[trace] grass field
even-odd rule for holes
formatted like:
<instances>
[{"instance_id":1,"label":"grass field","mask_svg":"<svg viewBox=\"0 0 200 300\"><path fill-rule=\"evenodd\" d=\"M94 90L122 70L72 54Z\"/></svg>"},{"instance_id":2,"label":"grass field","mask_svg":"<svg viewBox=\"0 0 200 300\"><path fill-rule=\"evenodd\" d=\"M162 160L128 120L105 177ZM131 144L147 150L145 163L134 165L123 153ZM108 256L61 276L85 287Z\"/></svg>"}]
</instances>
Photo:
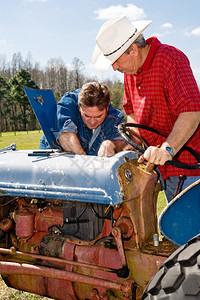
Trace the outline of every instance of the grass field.
<instances>
[{"instance_id":1,"label":"grass field","mask_svg":"<svg viewBox=\"0 0 200 300\"><path fill-rule=\"evenodd\" d=\"M1 134L0 139L0 149L2 149L8 146L12 143L16 143L17 150L28 149L38 149L39 147L39 141L43 133L42 131L29 131L28 133L26 132L16 132L16 135L12 132L4 133ZM19 299L20 300L44 300L49 298L42 297L25 292L19 291L12 288L8 288L3 281L3 280L0 279L0 299L3 300ZM159 193L157 209L158 215L159 215L166 205L166 201L163 192Z\"/></svg>"},{"instance_id":2,"label":"grass field","mask_svg":"<svg viewBox=\"0 0 200 300\"><path fill-rule=\"evenodd\" d=\"M15 132L17 133L12 132L8 132L4 133L4 131L0 136L0 149L10 146L11 143L15 143L17 148L17 150L28 149L38 149L39 147L40 139L43 133L42 131L31 131L25 132L27 131L22 131L20 132Z\"/></svg>"}]
</instances>

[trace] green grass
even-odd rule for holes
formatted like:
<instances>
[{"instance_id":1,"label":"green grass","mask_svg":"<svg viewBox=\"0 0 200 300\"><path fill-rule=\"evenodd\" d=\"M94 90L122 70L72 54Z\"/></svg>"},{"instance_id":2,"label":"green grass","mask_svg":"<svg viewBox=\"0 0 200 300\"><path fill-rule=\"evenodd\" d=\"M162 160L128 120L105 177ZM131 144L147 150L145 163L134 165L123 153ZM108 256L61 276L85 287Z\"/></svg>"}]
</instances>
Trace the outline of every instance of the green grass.
<instances>
[{"instance_id":1,"label":"green grass","mask_svg":"<svg viewBox=\"0 0 200 300\"><path fill-rule=\"evenodd\" d=\"M157 210L158 218L159 216L167 204L166 198L164 192L162 191L160 192L159 192L157 204Z\"/></svg>"},{"instance_id":2,"label":"green grass","mask_svg":"<svg viewBox=\"0 0 200 300\"><path fill-rule=\"evenodd\" d=\"M15 143L18 151L19 150L26 149L24 150L31 149L38 149L39 147L40 139L43 133L42 130L38 130L36 131L27 131L29 132L24 131L16 132L17 133L12 132L8 132L4 133L4 131L0 136L0 149L10 146L11 143Z\"/></svg>"}]
</instances>

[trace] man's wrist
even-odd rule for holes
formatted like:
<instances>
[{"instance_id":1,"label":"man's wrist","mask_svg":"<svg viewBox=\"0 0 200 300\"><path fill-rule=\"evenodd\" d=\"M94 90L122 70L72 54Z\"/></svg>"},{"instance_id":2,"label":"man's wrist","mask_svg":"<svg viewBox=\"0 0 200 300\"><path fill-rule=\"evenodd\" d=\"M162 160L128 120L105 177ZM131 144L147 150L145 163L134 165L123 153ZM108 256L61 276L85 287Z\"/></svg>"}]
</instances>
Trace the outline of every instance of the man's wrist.
<instances>
[{"instance_id":1,"label":"man's wrist","mask_svg":"<svg viewBox=\"0 0 200 300\"><path fill-rule=\"evenodd\" d=\"M111 140L105 140L101 143L107 145L108 146L112 146L114 150L115 148L115 143Z\"/></svg>"},{"instance_id":2,"label":"man's wrist","mask_svg":"<svg viewBox=\"0 0 200 300\"><path fill-rule=\"evenodd\" d=\"M173 148L167 143L163 143L161 147L161 149L165 150L166 151L170 154L172 158L175 156L175 152Z\"/></svg>"}]
</instances>

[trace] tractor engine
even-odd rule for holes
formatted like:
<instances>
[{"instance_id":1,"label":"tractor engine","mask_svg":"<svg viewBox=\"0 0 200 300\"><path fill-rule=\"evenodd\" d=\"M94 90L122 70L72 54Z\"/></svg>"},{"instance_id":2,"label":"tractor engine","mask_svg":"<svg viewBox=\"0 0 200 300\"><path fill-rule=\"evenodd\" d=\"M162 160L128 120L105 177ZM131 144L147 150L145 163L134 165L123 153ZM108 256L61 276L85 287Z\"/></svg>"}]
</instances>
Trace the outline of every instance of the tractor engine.
<instances>
[{"instance_id":1,"label":"tractor engine","mask_svg":"<svg viewBox=\"0 0 200 300\"><path fill-rule=\"evenodd\" d=\"M8 246L13 246L22 251L34 253L38 253L41 251L46 253L44 242L44 238L46 235L60 237L71 238L83 241L93 241L102 231L103 225L105 220L111 220L109 211L105 213L107 206L102 204L90 203L86 203L54 200L48 199L33 199L18 197L13 198L9 197L0 197L1 205L1 215L8 215L0 223L0 233L2 238L9 232L9 239L7 239ZM51 250L49 250L51 254L58 251L56 248L56 244L51 244Z\"/></svg>"},{"instance_id":2,"label":"tractor engine","mask_svg":"<svg viewBox=\"0 0 200 300\"><path fill-rule=\"evenodd\" d=\"M147 171L144 166L139 166L137 162L137 154L133 152L123 152L111 157L98 157L61 154L57 152L42 153L29 150L27 151L5 152L0 160L0 272L7 286L60 300L77 299L139 299L149 279L153 276L169 254L174 251L168 244L158 248L153 245L153 234L157 232L156 205L156 200L159 189L157 189L157 173L153 171ZM144 272L140 272L143 265Z\"/></svg>"}]
</instances>

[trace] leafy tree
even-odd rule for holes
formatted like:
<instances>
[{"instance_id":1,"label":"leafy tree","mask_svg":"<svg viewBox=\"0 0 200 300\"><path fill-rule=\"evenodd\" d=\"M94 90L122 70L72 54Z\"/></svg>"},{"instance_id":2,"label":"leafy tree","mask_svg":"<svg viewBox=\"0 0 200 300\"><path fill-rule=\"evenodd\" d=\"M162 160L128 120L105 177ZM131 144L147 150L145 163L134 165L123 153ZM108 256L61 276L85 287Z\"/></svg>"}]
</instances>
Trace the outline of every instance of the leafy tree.
<instances>
[{"instance_id":1,"label":"leafy tree","mask_svg":"<svg viewBox=\"0 0 200 300\"><path fill-rule=\"evenodd\" d=\"M35 118L31 106L26 95L24 91L23 86L26 86L32 88L38 88L34 82L31 78L31 74L22 68L21 70L16 73L10 80L9 82L10 88L10 94L11 116L11 120L14 127L14 131L19 130L28 130L28 124L30 124L30 120L36 119Z\"/></svg>"},{"instance_id":2,"label":"leafy tree","mask_svg":"<svg viewBox=\"0 0 200 300\"><path fill-rule=\"evenodd\" d=\"M113 106L121 111L123 111L123 101L124 87L123 83L119 80L118 80L114 82L110 80L106 80L105 83L108 87L110 91L111 101L111 102Z\"/></svg>"},{"instance_id":3,"label":"leafy tree","mask_svg":"<svg viewBox=\"0 0 200 300\"><path fill-rule=\"evenodd\" d=\"M3 126L3 121L5 120L6 122L7 118L6 108L8 93L9 93L8 89L8 85L7 81L4 77L0 76L0 134L1 134Z\"/></svg>"}]
</instances>

